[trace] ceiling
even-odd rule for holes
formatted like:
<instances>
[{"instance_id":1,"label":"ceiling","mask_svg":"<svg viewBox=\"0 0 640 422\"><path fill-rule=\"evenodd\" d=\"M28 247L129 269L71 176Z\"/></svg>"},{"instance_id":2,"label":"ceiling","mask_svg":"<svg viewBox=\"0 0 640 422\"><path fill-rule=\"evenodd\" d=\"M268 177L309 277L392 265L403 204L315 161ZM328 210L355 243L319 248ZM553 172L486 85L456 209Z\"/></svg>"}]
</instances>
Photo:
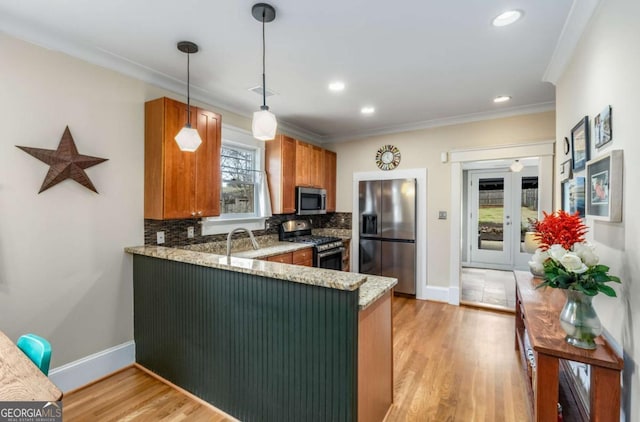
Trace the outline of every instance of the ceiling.
<instances>
[{"instance_id":1,"label":"ceiling","mask_svg":"<svg viewBox=\"0 0 640 422\"><path fill-rule=\"evenodd\" d=\"M340 141L377 134L497 116L554 109L554 86L542 80L572 6L572 0L462 0L440 1L325 0L321 2L293 0L273 0L277 13L276 21L266 24L267 88L278 93L266 100L282 127L315 142ZM191 57L192 96L198 100L248 116L259 108L262 97L247 90L261 84L261 24L251 16L252 1L242 0L114 0L97 2L82 0L5 0L0 3L0 31L129 74L184 95L186 90L186 56L175 48L178 41L189 40L198 44L201 51ZM493 27L490 21L508 8L524 10L524 18L509 27ZM340 79L347 85L342 93L329 92L328 83ZM496 104L491 100L497 95L512 95L511 102ZM374 115L364 116L359 110L367 104L376 108Z\"/></svg>"}]
</instances>

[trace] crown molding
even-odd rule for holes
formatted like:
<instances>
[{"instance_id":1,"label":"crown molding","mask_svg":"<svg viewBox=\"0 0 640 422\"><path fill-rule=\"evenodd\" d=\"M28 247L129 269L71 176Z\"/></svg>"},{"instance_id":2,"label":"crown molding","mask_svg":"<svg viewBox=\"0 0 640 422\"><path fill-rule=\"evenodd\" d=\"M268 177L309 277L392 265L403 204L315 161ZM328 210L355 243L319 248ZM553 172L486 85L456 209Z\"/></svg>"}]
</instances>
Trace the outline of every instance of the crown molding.
<instances>
[{"instance_id":1,"label":"crown molding","mask_svg":"<svg viewBox=\"0 0 640 422\"><path fill-rule=\"evenodd\" d=\"M595 11L600 4L600 0L574 0L562 30L550 61L544 74L542 80L556 85L570 61L582 35Z\"/></svg>"},{"instance_id":2,"label":"crown molding","mask_svg":"<svg viewBox=\"0 0 640 422\"><path fill-rule=\"evenodd\" d=\"M5 14L0 17L0 31L14 37L50 50L57 51L98 66L103 67L183 96L186 88L186 82L162 73L106 50L95 48L60 35L38 29L21 19ZM294 137L321 144L342 142L375 136L410 131L498 118L554 110L555 102L537 104L494 111L477 113L399 125L392 125L371 130L348 133L333 137L308 130L279 118L278 123L280 131ZM237 114L248 119L252 119L252 112L219 100L215 94L200 87L191 85L191 99ZM577 4L584 2L596 3L600 0L574 0L573 10Z\"/></svg>"},{"instance_id":3,"label":"crown molding","mask_svg":"<svg viewBox=\"0 0 640 422\"><path fill-rule=\"evenodd\" d=\"M520 115L537 113L555 110L555 101L509 108L498 111L494 111L475 113L425 121L399 125L388 126L364 132L359 132L330 138L324 142L340 143L376 136L440 127L474 122L515 116Z\"/></svg>"},{"instance_id":4,"label":"crown molding","mask_svg":"<svg viewBox=\"0 0 640 422\"><path fill-rule=\"evenodd\" d=\"M165 74L103 49L93 47L62 36L38 29L21 20L8 15L0 16L0 32L52 51L57 51L92 64L112 70L122 74L183 96L186 91L186 82ZM191 89L191 98L196 101L234 113L250 120L253 112L242 109L216 98L214 93L192 84ZM325 140L326 136L310 131L278 118L278 124L282 131L293 136L320 143Z\"/></svg>"}]
</instances>

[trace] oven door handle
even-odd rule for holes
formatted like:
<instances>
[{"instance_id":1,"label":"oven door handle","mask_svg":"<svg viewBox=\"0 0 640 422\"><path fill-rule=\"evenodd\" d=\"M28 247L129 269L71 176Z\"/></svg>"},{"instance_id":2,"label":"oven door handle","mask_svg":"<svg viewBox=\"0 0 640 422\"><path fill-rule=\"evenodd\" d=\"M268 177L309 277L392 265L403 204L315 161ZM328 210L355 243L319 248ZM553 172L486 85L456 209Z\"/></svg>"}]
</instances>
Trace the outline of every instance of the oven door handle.
<instances>
[{"instance_id":1,"label":"oven door handle","mask_svg":"<svg viewBox=\"0 0 640 422\"><path fill-rule=\"evenodd\" d=\"M344 246L340 248L331 250L326 252L318 253L317 257L320 259L333 255L335 255L339 253L342 254L344 250Z\"/></svg>"}]
</instances>

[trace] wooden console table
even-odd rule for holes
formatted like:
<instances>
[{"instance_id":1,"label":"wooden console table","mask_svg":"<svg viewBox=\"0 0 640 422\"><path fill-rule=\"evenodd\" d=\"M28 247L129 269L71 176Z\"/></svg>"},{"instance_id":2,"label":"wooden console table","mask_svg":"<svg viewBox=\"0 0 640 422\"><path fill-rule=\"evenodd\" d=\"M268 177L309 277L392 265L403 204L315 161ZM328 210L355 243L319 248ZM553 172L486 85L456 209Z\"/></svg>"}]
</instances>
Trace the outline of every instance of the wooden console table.
<instances>
[{"instance_id":1,"label":"wooden console table","mask_svg":"<svg viewBox=\"0 0 640 422\"><path fill-rule=\"evenodd\" d=\"M5 334L0 331L0 401L57 401L62 399L62 393L39 369Z\"/></svg>"},{"instance_id":2,"label":"wooden console table","mask_svg":"<svg viewBox=\"0 0 640 422\"><path fill-rule=\"evenodd\" d=\"M536 369L533 373L531 385L533 404L534 420L548 422L557 420L557 407L559 388L559 359L585 363L591 365L590 390L590 420L602 422L618 421L620 417L620 373L623 367L623 361L601 335L596 341L598 347L594 350L584 350L567 344L564 339L565 334L559 324L559 314L566 301L564 293L558 289L550 288L535 290L535 286L543 280L534 277L528 272L514 271L516 283L515 347L520 350L524 368L527 368L526 355L524 344L525 327L535 356Z\"/></svg>"}]
</instances>

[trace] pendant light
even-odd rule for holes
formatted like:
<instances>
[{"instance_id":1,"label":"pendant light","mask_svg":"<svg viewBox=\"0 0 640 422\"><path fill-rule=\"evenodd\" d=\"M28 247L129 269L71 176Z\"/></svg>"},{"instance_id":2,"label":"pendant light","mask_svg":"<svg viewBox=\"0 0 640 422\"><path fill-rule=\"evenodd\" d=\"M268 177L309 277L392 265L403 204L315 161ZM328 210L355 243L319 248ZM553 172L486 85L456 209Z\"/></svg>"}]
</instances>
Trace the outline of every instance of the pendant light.
<instances>
[{"instance_id":1,"label":"pendant light","mask_svg":"<svg viewBox=\"0 0 640 422\"><path fill-rule=\"evenodd\" d=\"M510 166L510 170L513 172L520 172L524 167L522 163L518 160L516 159Z\"/></svg>"},{"instance_id":2,"label":"pendant light","mask_svg":"<svg viewBox=\"0 0 640 422\"><path fill-rule=\"evenodd\" d=\"M252 14L254 18L262 23L262 65L263 69L262 78L263 104L259 111L253 112L252 130L253 136L258 139L263 141L275 139L277 127L277 123L275 115L269 111L269 107L266 104L265 59L265 23L272 22L275 18L276 14L275 10L271 5L264 3L257 3L252 8Z\"/></svg>"},{"instance_id":3,"label":"pendant light","mask_svg":"<svg viewBox=\"0 0 640 422\"><path fill-rule=\"evenodd\" d=\"M191 54L198 52L198 47L195 43L188 41L180 41L177 45L178 50L187 54L187 120L185 125L175 137L175 139L181 151L190 152L195 152L202 142L197 130L197 129L191 127L190 90L190 61L189 59Z\"/></svg>"}]
</instances>

